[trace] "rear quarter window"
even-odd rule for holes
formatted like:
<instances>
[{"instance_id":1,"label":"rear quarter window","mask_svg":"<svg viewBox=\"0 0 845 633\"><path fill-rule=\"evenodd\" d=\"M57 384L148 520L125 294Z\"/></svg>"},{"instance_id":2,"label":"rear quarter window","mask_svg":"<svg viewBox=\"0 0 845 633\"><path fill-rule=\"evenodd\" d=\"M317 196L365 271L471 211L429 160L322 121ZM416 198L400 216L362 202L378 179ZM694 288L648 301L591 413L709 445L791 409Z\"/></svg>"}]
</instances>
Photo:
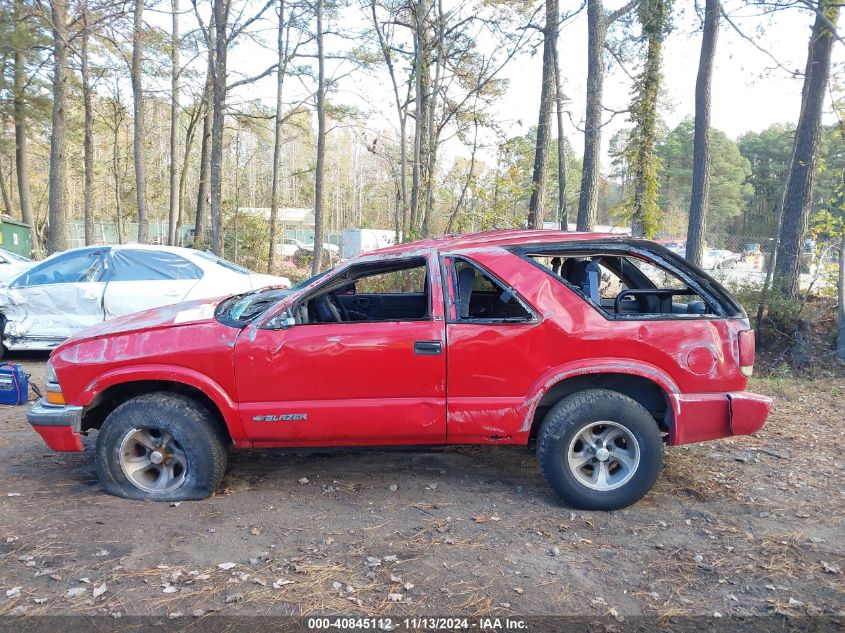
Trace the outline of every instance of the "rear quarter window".
<instances>
[{"instance_id":1,"label":"rear quarter window","mask_svg":"<svg viewBox=\"0 0 845 633\"><path fill-rule=\"evenodd\" d=\"M724 317L745 317L744 311L721 285L703 272L666 250L649 242L633 241L608 245L590 243L551 245L534 250L526 248L519 254L574 291L609 319L654 319ZM639 246L654 247L655 252Z\"/></svg>"}]
</instances>

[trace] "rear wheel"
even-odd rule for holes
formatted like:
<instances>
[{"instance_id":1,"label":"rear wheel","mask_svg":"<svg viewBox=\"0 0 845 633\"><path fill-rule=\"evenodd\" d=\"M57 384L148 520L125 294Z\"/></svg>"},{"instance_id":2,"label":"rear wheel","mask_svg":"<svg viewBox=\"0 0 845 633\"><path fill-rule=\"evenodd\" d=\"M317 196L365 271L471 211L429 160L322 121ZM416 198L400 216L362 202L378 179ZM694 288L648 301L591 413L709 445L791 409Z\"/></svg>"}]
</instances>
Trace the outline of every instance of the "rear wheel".
<instances>
[{"instance_id":1,"label":"rear wheel","mask_svg":"<svg viewBox=\"0 0 845 633\"><path fill-rule=\"evenodd\" d=\"M117 407L106 419L98 435L95 460L99 477L107 493L126 498L161 501L177 501L206 498L212 494L220 484L226 465L226 453L224 444L207 409L186 396L170 393L153 393L131 399Z\"/></svg>"},{"instance_id":2,"label":"rear wheel","mask_svg":"<svg viewBox=\"0 0 845 633\"><path fill-rule=\"evenodd\" d=\"M546 481L563 502L575 508L593 510L613 510L632 504L646 494L656 480L662 463L662 440L657 426L648 411L632 399L616 392L596 389L577 393L562 400L548 412L538 437L537 450L539 465Z\"/></svg>"}]
</instances>

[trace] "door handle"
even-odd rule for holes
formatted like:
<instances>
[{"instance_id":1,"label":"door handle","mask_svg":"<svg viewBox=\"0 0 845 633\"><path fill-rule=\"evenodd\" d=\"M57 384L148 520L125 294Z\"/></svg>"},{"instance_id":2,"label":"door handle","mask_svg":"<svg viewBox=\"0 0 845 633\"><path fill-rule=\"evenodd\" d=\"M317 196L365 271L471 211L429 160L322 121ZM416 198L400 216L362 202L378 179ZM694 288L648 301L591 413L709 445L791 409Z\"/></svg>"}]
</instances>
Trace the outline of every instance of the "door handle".
<instances>
[{"instance_id":1,"label":"door handle","mask_svg":"<svg viewBox=\"0 0 845 633\"><path fill-rule=\"evenodd\" d=\"M439 341L414 341L414 353L417 355L440 355L442 351L442 343Z\"/></svg>"}]
</instances>

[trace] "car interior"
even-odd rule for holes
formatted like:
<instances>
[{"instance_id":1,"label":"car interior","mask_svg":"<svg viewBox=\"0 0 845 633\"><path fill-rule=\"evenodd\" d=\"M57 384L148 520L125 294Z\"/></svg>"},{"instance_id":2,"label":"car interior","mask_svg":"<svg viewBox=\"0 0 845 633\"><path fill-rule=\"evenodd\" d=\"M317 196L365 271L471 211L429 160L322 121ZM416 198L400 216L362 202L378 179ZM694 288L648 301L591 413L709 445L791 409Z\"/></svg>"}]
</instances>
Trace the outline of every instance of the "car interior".
<instances>
[{"instance_id":1,"label":"car interior","mask_svg":"<svg viewBox=\"0 0 845 633\"><path fill-rule=\"evenodd\" d=\"M513 291L507 288L483 270L463 259L454 259L453 263L454 275L454 285L456 289L456 316L459 321L476 320L517 321L532 320L532 314L519 300Z\"/></svg>"},{"instance_id":2,"label":"car interior","mask_svg":"<svg viewBox=\"0 0 845 633\"><path fill-rule=\"evenodd\" d=\"M706 315L714 313L705 300L676 275L652 262L630 255L591 253L562 253L545 253L528 256L536 263L585 297L608 314L621 316L630 315Z\"/></svg>"},{"instance_id":3,"label":"car interior","mask_svg":"<svg viewBox=\"0 0 845 633\"><path fill-rule=\"evenodd\" d=\"M293 315L297 324L421 320L429 318L430 288L425 258L411 258L402 260L373 262L354 266L332 279L294 308Z\"/></svg>"}]
</instances>

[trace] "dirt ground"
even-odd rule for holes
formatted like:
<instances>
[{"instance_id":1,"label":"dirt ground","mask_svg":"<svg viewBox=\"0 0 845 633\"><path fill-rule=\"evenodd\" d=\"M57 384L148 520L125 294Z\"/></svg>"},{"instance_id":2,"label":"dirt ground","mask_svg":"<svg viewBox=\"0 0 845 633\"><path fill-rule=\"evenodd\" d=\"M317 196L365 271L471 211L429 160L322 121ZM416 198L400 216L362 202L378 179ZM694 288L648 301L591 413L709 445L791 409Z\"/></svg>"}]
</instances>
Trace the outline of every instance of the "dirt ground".
<instances>
[{"instance_id":1,"label":"dirt ground","mask_svg":"<svg viewBox=\"0 0 845 633\"><path fill-rule=\"evenodd\" d=\"M233 454L221 491L209 500L176 504L134 503L105 495L99 488L93 464L93 437L87 439L84 454L52 454L25 422L24 406L0 410L0 614L183 615L188 618L210 613L293 614L577 615L754 615L772 613L845 616L845 378L759 379L751 387L776 398L769 424L756 436L667 449L663 473L653 491L633 507L612 513L575 512L558 504L541 480L533 453L523 448L467 448L421 452L314 452L250 451ZM16 359L43 385L43 355Z\"/></svg>"}]
</instances>

